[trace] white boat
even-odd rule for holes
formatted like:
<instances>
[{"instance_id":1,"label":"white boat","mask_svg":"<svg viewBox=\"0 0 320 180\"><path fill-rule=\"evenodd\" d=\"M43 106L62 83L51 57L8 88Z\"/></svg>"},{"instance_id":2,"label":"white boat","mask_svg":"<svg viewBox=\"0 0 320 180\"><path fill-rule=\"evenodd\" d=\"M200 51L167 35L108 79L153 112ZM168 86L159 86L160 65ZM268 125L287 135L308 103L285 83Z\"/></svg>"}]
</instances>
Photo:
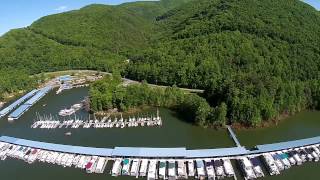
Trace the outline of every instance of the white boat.
<instances>
[{"instance_id":1,"label":"white boat","mask_svg":"<svg viewBox=\"0 0 320 180\"><path fill-rule=\"evenodd\" d=\"M71 109L64 109L59 111L59 115L62 116L69 116L75 113L76 111L74 109L70 108Z\"/></svg>"},{"instance_id":2,"label":"white boat","mask_svg":"<svg viewBox=\"0 0 320 180\"><path fill-rule=\"evenodd\" d=\"M107 163L107 159L103 157L99 157L97 163L95 173L103 173L105 169Z\"/></svg>"},{"instance_id":3,"label":"white boat","mask_svg":"<svg viewBox=\"0 0 320 180\"><path fill-rule=\"evenodd\" d=\"M72 154L70 155L69 156L69 157L66 163L66 165L67 167L71 167L73 163L73 161L75 157L76 156Z\"/></svg>"},{"instance_id":4,"label":"white boat","mask_svg":"<svg viewBox=\"0 0 320 180\"><path fill-rule=\"evenodd\" d=\"M90 161L86 163L85 168L87 173L93 173L95 170L96 166L96 162L98 158L98 156L93 156Z\"/></svg>"},{"instance_id":5,"label":"white boat","mask_svg":"<svg viewBox=\"0 0 320 180\"><path fill-rule=\"evenodd\" d=\"M82 166L85 160L86 156L80 156L80 158L76 167L78 168L82 168Z\"/></svg>"},{"instance_id":6,"label":"white boat","mask_svg":"<svg viewBox=\"0 0 320 180\"><path fill-rule=\"evenodd\" d=\"M190 177L194 177L195 175L195 170L194 161L192 160L188 160L188 176Z\"/></svg>"},{"instance_id":7,"label":"white boat","mask_svg":"<svg viewBox=\"0 0 320 180\"><path fill-rule=\"evenodd\" d=\"M125 158L125 160L124 158L122 162L123 166L121 172L122 175L130 175L130 171L131 159Z\"/></svg>"},{"instance_id":8,"label":"white boat","mask_svg":"<svg viewBox=\"0 0 320 180\"><path fill-rule=\"evenodd\" d=\"M283 162L282 162L280 157L274 152L271 152L270 154L272 158L273 158L275 163L278 168L279 171L283 171L285 168Z\"/></svg>"},{"instance_id":9,"label":"white boat","mask_svg":"<svg viewBox=\"0 0 320 180\"><path fill-rule=\"evenodd\" d=\"M226 175L226 176L230 177L234 177L235 175L235 173L231 162L230 159L223 159L223 164Z\"/></svg>"},{"instance_id":10,"label":"white boat","mask_svg":"<svg viewBox=\"0 0 320 180\"><path fill-rule=\"evenodd\" d=\"M316 147L318 146L312 145L312 147L317 154L319 157L320 155L320 150Z\"/></svg>"},{"instance_id":11,"label":"white boat","mask_svg":"<svg viewBox=\"0 0 320 180\"><path fill-rule=\"evenodd\" d=\"M168 175L169 179L175 179L177 178L176 169L176 162L173 160L169 160L168 165Z\"/></svg>"},{"instance_id":12,"label":"white boat","mask_svg":"<svg viewBox=\"0 0 320 180\"><path fill-rule=\"evenodd\" d=\"M116 176L115 177L120 175L121 171L122 165L121 166L122 159L116 159L113 165L111 173L112 173L112 176Z\"/></svg>"},{"instance_id":13,"label":"white boat","mask_svg":"<svg viewBox=\"0 0 320 180\"><path fill-rule=\"evenodd\" d=\"M250 160L253 167L254 172L257 178L264 177L264 175L263 171L261 167L262 167L262 165L258 156L254 156L256 157L250 157Z\"/></svg>"},{"instance_id":14,"label":"white boat","mask_svg":"<svg viewBox=\"0 0 320 180\"><path fill-rule=\"evenodd\" d=\"M80 155L76 155L72 162L72 165L75 166L77 165L79 161L81 156Z\"/></svg>"},{"instance_id":15,"label":"white boat","mask_svg":"<svg viewBox=\"0 0 320 180\"><path fill-rule=\"evenodd\" d=\"M290 163L292 166L297 164L296 163L296 162L294 158L292 158L294 157L290 155L288 151L289 150L284 150L281 152L285 153L288 157L288 159Z\"/></svg>"},{"instance_id":16,"label":"white boat","mask_svg":"<svg viewBox=\"0 0 320 180\"><path fill-rule=\"evenodd\" d=\"M147 175L148 163L150 162L146 159L142 159L140 168L139 172L139 176L144 177Z\"/></svg>"},{"instance_id":17,"label":"white boat","mask_svg":"<svg viewBox=\"0 0 320 180\"><path fill-rule=\"evenodd\" d=\"M165 160L161 160L159 163L159 178L166 179L167 177L166 173L167 163Z\"/></svg>"},{"instance_id":18,"label":"white boat","mask_svg":"<svg viewBox=\"0 0 320 180\"><path fill-rule=\"evenodd\" d=\"M79 103L80 104L75 104L70 107L76 111L80 110L83 106L83 105Z\"/></svg>"},{"instance_id":19,"label":"white boat","mask_svg":"<svg viewBox=\"0 0 320 180\"><path fill-rule=\"evenodd\" d=\"M177 165L178 163L178 172L177 170L178 174L178 179L186 179L188 178L187 173L186 165L184 160L178 160Z\"/></svg>"},{"instance_id":20,"label":"white boat","mask_svg":"<svg viewBox=\"0 0 320 180\"><path fill-rule=\"evenodd\" d=\"M215 170L215 176L218 178L216 179L221 179L225 177L224 169L223 164L223 162L219 159L215 159L214 158L213 163ZM209 174L208 175L209 177Z\"/></svg>"},{"instance_id":21,"label":"white boat","mask_svg":"<svg viewBox=\"0 0 320 180\"><path fill-rule=\"evenodd\" d=\"M85 169L87 164L91 161L92 157L90 156L86 156L84 161L82 165L82 169Z\"/></svg>"},{"instance_id":22,"label":"white boat","mask_svg":"<svg viewBox=\"0 0 320 180\"><path fill-rule=\"evenodd\" d=\"M255 173L254 172L251 162L249 161L247 157L241 157L240 161L239 159L240 163L240 164L244 173L245 180L246 179L255 179L256 177Z\"/></svg>"},{"instance_id":23,"label":"white boat","mask_svg":"<svg viewBox=\"0 0 320 180\"><path fill-rule=\"evenodd\" d=\"M297 152L291 150L290 152L289 150L289 155L293 157L296 162L297 165L302 165L303 161L302 160L298 154Z\"/></svg>"},{"instance_id":24,"label":"white boat","mask_svg":"<svg viewBox=\"0 0 320 180\"><path fill-rule=\"evenodd\" d=\"M280 158L281 159L285 169L287 169L291 168L291 164L288 158L290 157L288 155L283 153L280 151L278 151L277 154Z\"/></svg>"},{"instance_id":25,"label":"white boat","mask_svg":"<svg viewBox=\"0 0 320 180\"><path fill-rule=\"evenodd\" d=\"M57 158L55 163L59 165L61 164L62 156L64 156L64 153L60 153Z\"/></svg>"},{"instance_id":26,"label":"white boat","mask_svg":"<svg viewBox=\"0 0 320 180\"><path fill-rule=\"evenodd\" d=\"M147 180L154 180L158 179L157 172L157 161L155 160L150 160L148 169Z\"/></svg>"},{"instance_id":27,"label":"white boat","mask_svg":"<svg viewBox=\"0 0 320 180\"><path fill-rule=\"evenodd\" d=\"M208 178L208 180L215 180L216 176L215 170L214 168L214 164L211 159L205 159L205 166Z\"/></svg>"},{"instance_id":28,"label":"white boat","mask_svg":"<svg viewBox=\"0 0 320 180\"><path fill-rule=\"evenodd\" d=\"M130 173L131 176L138 177L139 175L140 160L138 159L133 159L132 162Z\"/></svg>"},{"instance_id":29,"label":"white boat","mask_svg":"<svg viewBox=\"0 0 320 180\"><path fill-rule=\"evenodd\" d=\"M203 160L196 160L196 162L197 176L195 176L199 179L205 179L206 177L205 169Z\"/></svg>"},{"instance_id":30,"label":"white boat","mask_svg":"<svg viewBox=\"0 0 320 180\"><path fill-rule=\"evenodd\" d=\"M263 154L264 159L266 164L269 171L269 174L272 175L279 175L280 173L280 172L273 158L269 153L264 153L266 154Z\"/></svg>"}]
</instances>

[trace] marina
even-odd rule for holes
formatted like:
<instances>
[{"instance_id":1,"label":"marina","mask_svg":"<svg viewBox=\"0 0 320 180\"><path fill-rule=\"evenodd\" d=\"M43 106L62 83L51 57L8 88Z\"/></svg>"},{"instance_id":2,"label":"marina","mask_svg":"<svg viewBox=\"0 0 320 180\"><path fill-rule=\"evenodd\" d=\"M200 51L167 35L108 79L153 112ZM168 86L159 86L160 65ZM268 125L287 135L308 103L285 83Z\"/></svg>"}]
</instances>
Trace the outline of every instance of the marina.
<instances>
[{"instance_id":1,"label":"marina","mask_svg":"<svg viewBox=\"0 0 320 180\"><path fill-rule=\"evenodd\" d=\"M211 130L193 127L181 120L175 118L174 113L165 109L160 109L160 115L165 122L161 128L128 128L125 132L119 128L113 128L107 131L100 131L92 126L91 128L85 131L79 131L75 128L68 127L72 133L72 136L65 137L65 128L57 128L53 131L35 131L30 128L30 124L34 118L34 114L57 114L63 107L70 106L80 101L83 97L87 96L85 87L63 92L57 97L54 92L50 92L42 102L35 105L35 107L30 110L21 117L21 121L16 121L12 123L3 122L1 128L2 134L30 139L34 139L38 141L68 144L74 144L78 146L105 147L160 147L165 155L172 153L168 147L186 147L178 150L189 154L193 154L193 158L188 158L188 155L180 156L177 153L175 158L168 156L164 158L160 156L152 157L150 156L156 154L157 149L126 149L126 151L144 153L148 152L150 157L143 157L136 156L132 157L133 153L125 152L129 155L125 157L116 157L122 159L121 164L125 158L131 159L131 168L135 159L140 160L139 178L148 176L150 162L154 160L158 160L155 165L157 169L161 160L166 160L168 169L170 160L174 159L176 163L175 169L178 171L178 161L183 161L186 165L186 170L189 177L197 177L196 160L203 160L205 170L205 161L212 158L213 164L216 159L221 159L223 162L225 177L235 177L231 175L227 175L227 171L225 167L232 167L233 173L228 174L236 174L239 180L244 176L237 171L242 170L236 165L238 161L236 151L247 151L246 148L231 147L235 144L228 135L228 131ZM63 159L62 165L47 163L47 158L32 164L31 168L27 168L23 161L10 160L4 163L0 163L0 167L6 171L3 171L5 177L14 177L15 175L9 168L17 168L21 171L27 173L30 171L35 173L34 175L28 175L28 177L46 177L42 172L36 174L33 169L44 171L47 174L58 173L62 172L74 178L83 179L90 179L91 175L84 175L90 172L94 166L87 165L88 169L82 164L80 166L84 167L81 174L78 168L59 168L59 166L64 167L69 163L64 158L65 154L74 154L72 153L64 153L60 155L60 151L54 151L48 154L59 153L57 158ZM306 162L301 161L302 166L293 165L288 170L282 171L280 176L270 176L269 171L265 172L266 165L262 156L260 154L259 158L265 175L265 179L285 179L294 175L298 177L300 176L294 172L309 171L314 171L310 176L317 172L317 164L311 163L306 155ZM105 179L111 171L113 166L114 160L108 156L99 156L97 157L109 158L104 170L103 175L99 173L91 177L99 179ZM247 138L243 138L246 132L239 132L235 131L241 143L247 147L255 147L248 141L253 142L258 139ZM303 138L317 135L318 130L311 129ZM131 179L136 176L121 175L122 168L117 179ZM275 151L278 153L287 151L289 159L295 159L290 156L291 152L297 158L297 153L293 152L286 150ZM80 111L76 113L76 117L84 117L88 115L85 111ZM224 153L230 154L230 156L210 157L213 153L217 155ZM260 136L259 142L280 142L272 139L267 141ZM75 162L78 158L85 162L87 157L75 155ZM159 176L158 169L149 176ZM198 138L194 139L187 135L191 133ZM245 155L250 159L257 154ZM117 148L119 153L124 153L124 151ZM97 136L104 140L96 140ZM60 173L59 177L67 177ZM108 138L115 135L118 138ZM18 179L23 179L17 173ZM179 134L175 129L179 127ZM251 151L259 150L250 148ZM144 171L143 166L144 166L148 167ZM279 139L284 136L278 135ZM285 141L293 139L282 139ZM253 161L251 166L255 167ZM313 123L311 127L316 127ZM88 155L92 157L98 155ZM146 176L142 176L145 171ZM206 178L208 173L205 171ZM308 123L302 123L308 126ZM144 141L140 142L143 137ZM72 167L76 166L72 163ZM192 168L194 172L192 176ZM167 170L167 178L169 174ZM298 116L299 120L302 117ZM51 135L54 131L54 136ZM292 137L299 139L299 137ZM288 133L284 130L281 131Z\"/></svg>"},{"instance_id":2,"label":"marina","mask_svg":"<svg viewBox=\"0 0 320 180\"><path fill-rule=\"evenodd\" d=\"M93 173L104 173L107 162L114 162L110 172L112 176L123 176L146 177L149 179L175 179L180 178L187 179L189 175L199 179L221 179L232 176L237 179L231 161L237 161L242 172L244 179L254 179L266 176L261 169L264 164L271 176L278 175L283 171L290 168L295 165L300 165L309 161L318 161L320 154L320 137L311 138L272 144L255 146L260 150L253 150L237 151L238 146L234 148L234 154L227 153L221 154L219 149L205 150L189 150L185 148L149 148L127 147L103 148L76 146L48 143L28 140L5 136L0 136L0 159L5 161L8 157L21 160L31 164L37 161L44 163L54 164L66 167L73 167L81 169L90 174ZM206 151L218 153L202 154L203 158L199 158L199 152L206 152ZM295 162L289 159L289 157L294 158ZM259 160L263 160L263 164Z\"/></svg>"},{"instance_id":3,"label":"marina","mask_svg":"<svg viewBox=\"0 0 320 180\"><path fill-rule=\"evenodd\" d=\"M86 128L84 129L93 128L99 128L97 129L106 128L119 128L144 127L151 127L156 126L161 127L162 125L162 120L160 116L159 115L155 116L145 117L136 117L125 119L121 117L119 120L116 118L112 119L108 117L106 117L100 120L96 119L92 120L81 120L76 117L74 119L64 120L63 121L57 120L52 116L51 115L47 117L44 117L38 116L38 120L34 122L31 126L31 128L35 129L36 128L45 129L68 128L75 128L73 129L82 128Z\"/></svg>"}]
</instances>

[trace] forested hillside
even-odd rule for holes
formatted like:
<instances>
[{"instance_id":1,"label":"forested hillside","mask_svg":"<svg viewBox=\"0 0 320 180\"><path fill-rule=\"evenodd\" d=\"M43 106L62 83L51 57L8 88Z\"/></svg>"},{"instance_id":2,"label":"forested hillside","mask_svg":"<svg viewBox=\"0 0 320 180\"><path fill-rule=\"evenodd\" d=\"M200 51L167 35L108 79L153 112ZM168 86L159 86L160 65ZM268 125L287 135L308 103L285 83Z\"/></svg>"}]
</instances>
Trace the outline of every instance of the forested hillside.
<instances>
[{"instance_id":1,"label":"forested hillside","mask_svg":"<svg viewBox=\"0 0 320 180\"><path fill-rule=\"evenodd\" d=\"M170 85L193 88L201 88L206 90L204 97L211 106L211 110L205 109L206 114L197 119L195 123L207 126L214 124L217 119L228 119L229 123L238 123L254 126L278 117L284 114L291 114L307 108L320 108L320 14L312 7L298 0L289 0L285 1L273 0L163 0L159 2L143 2L127 3L117 6L91 5L76 11L67 12L42 18L27 28L12 31L0 38L0 71L4 72L10 69L21 69L23 74L32 74L44 71L51 71L67 69L96 69L108 72L117 67L126 77L138 80L146 80L151 83ZM8 76L5 85L0 85L0 92L11 92L30 86L24 83L15 84L15 79ZM221 109L226 109L226 113L219 113ZM15 88L9 88L9 84L13 84ZM126 63L126 59L130 59L130 64ZM104 103L97 98L96 102ZM218 118L222 114L226 117ZM107 107L98 107L102 109Z\"/></svg>"},{"instance_id":2,"label":"forested hillside","mask_svg":"<svg viewBox=\"0 0 320 180\"><path fill-rule=\"evenodd\" d=\"M258 125L264 120L274 119L284 113L289 114L297 112L305 108L319 106L319 98L314 98L319 91L320 65L320 17L318 12L308 5L296 0L281 1L275 0L261 0L257 1L247 0L203 0L201 1L194 1L178 9L172 10L158 18L157 26L160 32L152 48L130 57L133 63L127 69L127 77L135 78L141 80L145 79L149 82L207 89L206 97L213 107L226 103L228 110L227 117L231 123L236 122L251 125Z\"/></svg>"},{"instance_id":3,"label":"forested hillside","mask_svg":"<svg viewBox=\"0 0 320 180\"><path fill-rule=\"evenodd\" d=\"M142 2L128 3L117 6L99 5L91 5L78 10L44 17L35 22L30 26L26 28L13 30L1 37L0 38L0 73L9 73L9 76L1 76L0 93L0 100L6 92L14 92L30 88L30 83L19 83L14 76L18 76L25 79L25 82L32 81L27 75L48 71L52 71L70 69L97 69L103 71L112 71L113 68L121 69L127 57L128 52L139 51L148 46L154 19L159 15L187 1L164 0L160 2ZM19 71L19 75L13 73ZM148 11L153 13L144 13Z\"/></svg>"}]
</instances>

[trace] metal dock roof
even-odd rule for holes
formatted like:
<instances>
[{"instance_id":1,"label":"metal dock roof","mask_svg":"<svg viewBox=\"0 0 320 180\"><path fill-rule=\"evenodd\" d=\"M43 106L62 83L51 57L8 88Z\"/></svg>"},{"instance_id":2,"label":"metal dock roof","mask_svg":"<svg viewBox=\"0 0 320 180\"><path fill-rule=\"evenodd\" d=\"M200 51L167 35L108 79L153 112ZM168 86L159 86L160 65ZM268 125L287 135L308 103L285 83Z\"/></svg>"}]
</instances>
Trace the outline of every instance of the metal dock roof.
<instances>
[{"instance_id":1,"label":"metal dock roof","mask_svg":"<svg viewBox=\"0 0 320 180\"><path fill-rule=\"evenodd\" d=\"M305 139L289 141L285 142L275 143L271 144L259 145L256 146L258 150L252 151L250 152L255 153L263 153L267 152L283 150L287 149L294 148L311 145L320 143L320 136L316 137L310 138Z\"/></svg>"},{"instance_id":2,"label":"metal dock roof","mask_svg":"<svg viewBox=\"0 0 320 180\"><path fill-rule=\"evenodd\" d=\"M68 81L72 80L72 76L70 75L63 75L65 76L61 76L57 79L59 79L59 81Z\"/></svg>"},{"instance_id":3,"label":"metal dock roof","mask_svg":"<svg viewBox=\"0 0 320 180\"><path fill-rule=\"evenodd\" d=\"M210 149L205 149L191 150L187 150L187 155L185 155L189 158L196 158L213 157L219 157L234 156L248 154L249 151L243 147L231 147L233 148L228 148Z\"/></svg>"},{"instance_id":4,"label":"metal dock roof","mask_svg":"<svg viewBox=\"0 0 320 180\"><path fill-rule=\"evenodd\" d=\"M39 91L36 89L34 90L33 90L28 93L17 100L7 107L0 111L0 116L4 116L14 109L17 106L24 102L24 101L32 96L37 92Z\"/></svg>"},{"instance_id":5,"label":"metal dock roof","mask_svg":"<svg viewBox=\"0 0 320 180\"><path fill-rule=\"evenodd\" d=\"M186 157L186 148L144 148L136 147L138 148L132 147L115 147L115 148L112 154L114 156L133 157Z\"/></svg>"},{"instance_id":6,"label":"metal dock roof","mask_svg":"<svg viewBox=\"0 0 320 180\"><path fill-rule=\"evenodd\" d=\"M26 102L25 103L25 104L32 105L36 103L38 101L49 92L52 88L53 87L49 86L44 88L43 88L38 91L35 95Z\"/></svg>"},{"instance_id":7,"label":"metal dock roof","mask_svg":"<svg viewBox=\"0 0 320 180\"><path fill-rule=\"evenodd\" d=\"M12 113L9 115L9 118L15 118L13 119L18 118L26 111L32 106L30 105L24 105L26 104L22 105L18 108Z\"/></svg>"},{"instance_id":8,"label":"metal dock roof","mask_svg":"<svg viewBox=\"0 0 320 180\"><path fill-rule=\"evenodd\" d=\"M88 155L107 156L111 156L112 154L113 149L101 148L85 147L79 146L65 145L49 143L28 140L11 137L5 136L0 136L0 141L18 145L24 146L41 149L53 151L78 154Z\"/></svg>"},{"instance_id":9,"label":"metal dock roof","mask_svg":"<svg viewBox=\"0 0 320 180\"><path fill-rule=\"evenodd\" d=\"M221 148L217 149L206 149L186 150L186 148L152 148L130 147L115 147L114 149L102 148L87 147L57 144L34 141L28 140L5 136L1 136L0 141L18 145L47 150L61 152L77 154L90 155L102 156L111 157L134 157L157 158L204 158L221 157L236 156L254 154L275 151L299 147L320 143L320 136L318 137L292 141L279 143L262 145L258 145L259 150L255 150L251 151L246 149L243 147Z\"/></svg>"}]
</instances>

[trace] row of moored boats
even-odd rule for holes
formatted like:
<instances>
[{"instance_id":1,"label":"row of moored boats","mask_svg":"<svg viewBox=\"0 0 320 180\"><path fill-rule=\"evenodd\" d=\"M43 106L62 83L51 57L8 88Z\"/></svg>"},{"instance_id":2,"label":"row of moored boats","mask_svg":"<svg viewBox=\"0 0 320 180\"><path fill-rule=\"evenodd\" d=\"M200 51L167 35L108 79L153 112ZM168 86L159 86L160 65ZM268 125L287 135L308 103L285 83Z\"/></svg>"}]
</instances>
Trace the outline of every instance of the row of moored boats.
<instances>
[{"instance_id":1,"label":"row of moored boats","mask_svg":"<svg viewBox=\"0 0 320 180\"><path fill-rule=\"evenodd\" d=\"M309 161L313 161L318 162L320 157L320 145L311 145L304 147L285 150L267 153L256 155L251 155L244 157L238 158L245 179L254 179L266 176L265 175L262 169L262 166L265 166L268 171L269 175L279 175L283 171L290 168L295 165L301 165L305 162Z\"/></svg>"},{"instance_id":2,"label":"row of moored boats","mask_svg":"<svg viewBox=\"0 0 320 180\"><path fill-rule=\"evenodd\" d=\"M186 179L189 177L194 177L200 179L220 179L228 177L236 177L230 158L216 158L194 159L159 159L119 158L103 157L50 151L46 150L16 145L4 142L0 142L0 159L4 160L9 157L23 160L30 164L36 162L44 162L52 164L60 165L64 167L73 167L86 170L87 173L104 173L105 171L107 162L114 161L110 172L112 176L121 176L144 177L151 180L156 179ZM265 166L270 175L279 175L283 171L295 165L301 165L305 162L310 161L319 161L320 153L320 145L311 145L309 146L268 153L248 155L232 158L238 161L245 179L254 179L264 177L266 173L262 170Z\"/></svg>"},{"instance_id":3,"label":"row of moored boats","mask_svg":"<svg viewBox=\"0 0 320 180\"><path fill-rule=\"evenodd\" d=\"M92 128L120 128L133 127L137 127L142 126L140 127L149 126L162 126L162 120L160 116L155 116L157 117L141 117L135 118L135 117L127 119L120 118L119 120L116 118L113 120L105 118L101 120L89 120L85 121L81 120L66 120L62 121L49 119L47 120L39 120L34 122L31 126L31 128L51 129L60 128Z\"/></svg>"},{"instance_id":4,"label":"row of moored boats","mask_svg":"<svg viewBox=\"0 0 320 180\"><path fill-rule=\"evenodd\" d=\"M68 153L56 152L39 149L22 146L10 144L8 143L0 142L0 156L1 160L5 160L8 157L23 160L28 163L31 164L37 161L42 162L59 165L65 167L72 167L72 166L76 168L85 169L87 173L104 173L106 165L108 161L108 158L95 156L81 155L72 154Z\"/></svg>"},{"instance_id":5,"label":"row of moored boats","mask_svg":"<svg viewBox=\"0 0 320 180\"><path fill-rule=\"evenodd\" d=\"M200 179L221 179L227 177L235 177L235 173L231 163L230 159L226 158L218 159L188 159L190 160L182 159L140 159L118 158L117 160L116 158L111 171L112 176L124 175L138 177L146 177L151 180L156 179L188 179L188 177L194 177Z\"/></svg>"}]
</instances>

